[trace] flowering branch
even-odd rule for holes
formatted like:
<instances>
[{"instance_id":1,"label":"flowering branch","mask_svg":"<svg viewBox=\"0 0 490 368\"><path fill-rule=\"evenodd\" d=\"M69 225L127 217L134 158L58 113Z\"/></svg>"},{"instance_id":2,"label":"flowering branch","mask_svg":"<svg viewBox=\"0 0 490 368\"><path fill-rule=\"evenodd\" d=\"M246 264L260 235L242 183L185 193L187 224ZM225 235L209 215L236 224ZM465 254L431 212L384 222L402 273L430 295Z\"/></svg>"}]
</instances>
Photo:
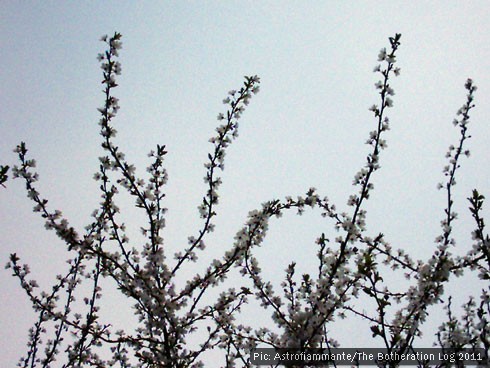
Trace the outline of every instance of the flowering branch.
<instances>
[{"instance_id":1,"label":"flowering branch","mask_svg":"<svg viewBox=\"0 0 490 368\"><path fill-rule=\"evenodd\" d=\"M167 153L165 145L159 145L148 154L150 161L145 178L136 176L136 170L116 143L114 121L119 110L119 103L113 92L122 68L117 59L122 46L122 35L116 32L112 37L101 37L108 49L97 56L103 70L104 104L99 108L103 155L94 178L99 184L101 202L83 231L75 230L58 210L52 210L36 188L35 160L28 158L24 141L15 148L20 164L12 167L12 176L24 180L28 198L34 202L34 209L45 221L46 229L55 231L73 257L68 260L68 272L58 276L49 291L40 291L28 265L22 265L16 253L11 255L7 267L19 281L38 317L30 331L26 355L18 362L21 367L49 367L62 358L62 367L202 367L205 354L214 348L223 351L224 367L252 367L248 354L251 349L262 346L290 349L322 348L329 349L339 346L330 325L337 319L352 316L370 323L369 333L391 352L405 353L413 350L431 306L442 302L444 288L452 275L461 276L464 271L478 270L479 278L490 280L490 241L482 215L484 196L475 189L469 199L470 212L475 222L473 247L461 258L450 253L456 242L451 236L457 215L453 209L455 179L462 155L470 156L465 146L468 137L468 125L476 88L470 78L466 83L467 99L454 122L460 132L459 144L450 147L447 156L449 163L443 170L448 182L438 186L445 189L447 200L441 235L436 238L437 248L428 260L414 260L405 250L392 248L381 231L367 237L365 204L373 189L372 176L380 167L380 153L387 145L384 136L389 127L387 109L393 107L391 78L401 73L395 62L402 35L397 34L389 39L391 49L382 48L374 71L382 76L375 85L380 101L370 108L377 123L366 142L371 148L364 165L354 177L353 185L359 189L346 200L351 212L338 212L335 205L311 188L302 196L267 201L258 209L250 211L245 223L221 257L212 261L202 274L183 275L184 264L198 261L206 247L206 236L213 231L221 181L217 171L223 170L227 149L238 135L239 120L251 99L259 90L260 78L248 75L239 90L231 90L223 101L228 111L217 116L220 124L210 142L213 146L205 164L206 191L198 208L202 223L195 235L188 237L188 246L176 253L172 263L167 258L163 235L166 214L164 189L168 175L163 163ZM336 236L324 231L316 240L318 265L314 272L299 275L294 259L286 268L284 280L277 290L272 282L265 279L254 249L264 244L270 221L292 209L300 216L307 210L316 211L333 223L332 229ZM447 320L435 335L440 347L483 349L488 360L490 345L488 322L490 311L490 290L482 289L479 302L472 296L463 307L463 318L454 316L451 297L446 306ZM103 298L102 285L112 286L132 303L136 320L119 331L110 323L103 322L99 314ZM134 198L136 208L143 211L146 223L139 227L144 241L130 239L117 200L123 192ZM240 320L242 310L254 297L261 309L270 311L274 326L257 328ZM403 270L410 286L398 290L387 283L390 273ZM225 279L237 268L242 282L227 288ZM0 186L6 181L9 166L0 166ZM177 282L185 277L187 281L180 289ZM373 305L371 312L365 312L366 302Z\"/></svg>"}]
</instances>

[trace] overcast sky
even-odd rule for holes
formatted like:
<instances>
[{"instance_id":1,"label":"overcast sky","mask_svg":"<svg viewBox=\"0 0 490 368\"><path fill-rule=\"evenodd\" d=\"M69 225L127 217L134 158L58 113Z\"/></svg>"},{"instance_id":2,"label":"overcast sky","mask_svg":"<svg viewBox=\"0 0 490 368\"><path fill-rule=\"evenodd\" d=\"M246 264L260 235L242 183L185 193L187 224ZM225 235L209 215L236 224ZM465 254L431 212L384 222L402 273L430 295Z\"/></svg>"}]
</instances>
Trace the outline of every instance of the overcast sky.
<instances>
[{"instance_id":1,"label":"overcast sky","mask_svg":"<svg viewBox=\"0 0 490 368\"><path fill-rule=\"evenodd\" d=\"M303 194L312 185L343 209L352 191L351 180L363 163L369 148L363 144L375 124L368 108L379 100L373 85L379 77L372 72L380 47L388 47L388 37L400 32L402 36L398 59L402 75L391 82L395 90L387 150L382 152L381 169L374 177L375 190L368 204L368 233L383 232L392 245L412 252L416 258L427 257L434 249L446 196L435 188L441 179L447 146L457 142L459 132L451 124L457 110L465 101L464 81L471 76L477 85L476 108L471 116L470 160L463 160L456 189L460 253L470 246L469 235L473 227L465 199L475 187L490 198L490 124L490 38L490 4L486 1L395 1L357 2L313 1L216 1L198 2L110 1L104 2L2 1L0 5L0 165L16 162L12 149L23 140L38 163L39 189L53 207L61 209L72 225L82 229L99 200L96 183L92 179L101 150L97 123L103 102L101 70L95 56L104 49L99 36L117 31L123 33L122 74L114 94L120 98L121 111L114 123L119 131L116 141L142 174L147 163L146 154L158 144L166 144L169 152L166 164L169 174L167 205L169 209L165 239L169 248L178 249L199 227L197 207L205 191L203 164L211 147L207 140L213 135L217 114L226 108L221 102L228 90L239 88L245 74L261 76L261 92L253 98L241 121L239 138L228 151L212 252L217 256L230 246L233 236L244 223L248 212L267 200ZM53 233L45 232L42 220L33 213L21 181L17 180L0 189L0 264L5 264L13 251L32 266L32 272L46 288L62 266L67 254ZM272 224L269 238L259 253L269 276L278 278L288 263L295 258L304 269L316 267L314 239L322 232L334 236L333 228L316 213L304 217L288 216ZM0 271L0 366L13 366L24 351L28 329L34 321L27 299L7 270ZM338 339L349 335L354 325L344 321Z\"/></svg>"}]
</instances>

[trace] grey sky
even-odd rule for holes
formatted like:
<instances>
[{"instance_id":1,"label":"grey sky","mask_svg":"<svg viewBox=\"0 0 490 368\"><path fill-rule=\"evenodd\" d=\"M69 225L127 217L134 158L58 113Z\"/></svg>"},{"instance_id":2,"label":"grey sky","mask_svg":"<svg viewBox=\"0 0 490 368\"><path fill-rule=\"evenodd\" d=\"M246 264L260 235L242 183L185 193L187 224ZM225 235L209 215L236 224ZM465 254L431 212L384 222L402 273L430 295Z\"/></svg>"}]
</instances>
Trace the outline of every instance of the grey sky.
<instances>
[{"instance_id":1,"label":"grey sky","mask_svg":"<svg viewBox=\"0 0 490 368\"><path fill-rule=\"evenodd\" d=\"M375 125L368 107L378 102L374 84L379 78L372 72L379 49L388 45L388 36L403 33L398 58L402 76L392 81L395 92L387 150L381 154L381 169L374 178L375 190L368 204L368 232L383 232L394 247L404 247L418 257L426 257L433 249L445 203L445 194L435 188L441 179L447 147L458 140L458 131L450 123L465 100L464 81L471 76L478 87L475 109L471 119L470 159L463 161L456 190L461 252L469 246L469 234L473 227L466 199L475 187L490 199L489 177L490 55L490 6L487 1L406 2L390 0L373 2L293 1L152 2L148 1L68 2L1 1L0 10L1 67L0 72L0 164L16 162L12 149L23 140L38 163L39 191L78 228L88 224L90 214L99 202L96 183L92 179L100 152L96 108L102 105L101 72L95 56L104 49L99 36L117 31L123 33L122 72L115 95L120 98L121 110L115 122L119 133L116 141L142 174L147 163L146 153L158 144L167 144L168 186L166 244L174 250L199 228L197 208L205 189L203 164L211 147L208 141L217 125L216 116L226 108L221 102L228 90L240 87L243 75L258 74L262 80L260 93L254 97L241 122L239 139L229 148L223 180L212 258L217 256L230 245L234 234L245 222L247 213L269 199L303 194L312 185L342 208L353 191L352 178L364 162L368 148L363 143ZM5 264L13 251L29 264L42 285L49 285L66 256L55 235L44 230L43 221L34 214L20 180L0 189L0 264ZM303 218L289 216L272 224L267 244L260 250L271 277L278 277L291 259L298 259L302 268L312 267L315 250L313 240L322 232L334 234L331 226L314 213ZM24 350L28 329L34 320L27 299L7 270L0 272L2 298L0 321L0 365L13 366ZM347 333L353 326L343 321Z\"/></svg>"}]
</instances>

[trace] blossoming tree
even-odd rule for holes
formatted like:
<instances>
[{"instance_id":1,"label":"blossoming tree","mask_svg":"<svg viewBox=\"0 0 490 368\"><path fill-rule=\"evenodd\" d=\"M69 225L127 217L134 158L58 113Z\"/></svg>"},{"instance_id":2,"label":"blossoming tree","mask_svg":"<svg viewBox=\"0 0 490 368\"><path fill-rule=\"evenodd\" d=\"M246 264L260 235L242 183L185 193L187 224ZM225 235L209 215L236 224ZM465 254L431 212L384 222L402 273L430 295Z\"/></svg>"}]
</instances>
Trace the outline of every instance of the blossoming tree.
<instances>
[{"instance_id":1,"label":"blossoming tree","mask_svg":"<svg viewBox=\"0 0 490 368\"><path fill-rule=\"evenodd\" d=\"M26 144L22 142L14 149L21 163L12 166L12 176L24 180L29 199L34 202L34 211L44 218L46 229L53 230L66 245L69 268L49 290L40 290L27 265L21 263L18 254L11 254L7 267L19 281L38 317L30 331L27 351L18 364L23 367L49 367L58 364L63 367L202 367L204 354L212 350L221 352L221 360L212 366L251 367L249 350L259 347L286 348L331 348L339 346L329 326L333 321L355 315L369 322L368 333L390 352L404 353L412 350L429 315L428 307L442 302L444 288L452 276L460 276L465 272L476 272L483 281L490 279L490 242L481 213L485 198L475 189L468 199L474 223L473 244L462 257L451 253L455 243L452 232L457 216L453 209L455 178L463 156L467 156L468 125L476 88L470 79L466 82L467 98L453 123L460 131L460 141L449 148L443 182L438 185L447 194L447 205L442 214L442 230L428 259L415 260L405 251L391 246L381 231L367 235L365 204L374 188L372 178L379 169L380 156L386 145L385 136L389 128L388 110L393 104L392 77L401 74L395 60L401 37L398 33L389 40L389 49L382 48L374 71L381 77L375 85L379 100L371 108L375 126L366 142L370 147L365 164L354 177L355 192L348 198L346 212L339 212L334 204L311 188L302 196L270 200L251 213L222 257L211 262L204 272L182 282L183 266L198 261L205 250L208 234L213 231L221 181L218 173L223 170L226 151L237 135L239 120L251 99L259 90L260 79L256 76L246 77L240 89L230 91L224 101L227 111L218 115L219 122L205 166L206 191L198 208L202 223L199 231L188 238L188 246L170 258L163 239L166 211L163 203L167 173L164 167L166 148L159 145L150 152L146 178L140 177L115 141L116 131L114 123L119 107L114 91L122 67L117 60L122 36L117 32L111 37L103 36L107 50L98 56L103 71L104 99L99 123L103 152L95 179L99 184L102 201L84 230L72 228L59 210L52 210L36 187L35 160L29 158ZM317 240L316 269L297 278L295 261L289 264L279 290L263 277L254 249L261 245L267 233L269 221L291 210L300 214L314 208L331 223L333 236L322 233ZM490 346L490 303L488 286L464 305L462 318L455 317L450 302L446 305L447 321L435 333L436 345L456 349L483 349L487 359ZM138 320L137 326L114 330L110 321L102 320L99 311L104 302L103 279L113 280L110 284L132 304ZM144 245L129 238L126 224L122 220L116 199L124 193L133 198L136 208L146 216L146 223L138 224ZM271 325L256 329L239 318L245 303L256 303L272 316ZM396 272L405 272L409 286L395 289L384 280ZM227 288L225 280L233 268L239 268L242 284ZM0 184L6 183L9 166L1 166ZM372 302L373 308L367 313L362 304Z\"/></svg>"}]
</instances>

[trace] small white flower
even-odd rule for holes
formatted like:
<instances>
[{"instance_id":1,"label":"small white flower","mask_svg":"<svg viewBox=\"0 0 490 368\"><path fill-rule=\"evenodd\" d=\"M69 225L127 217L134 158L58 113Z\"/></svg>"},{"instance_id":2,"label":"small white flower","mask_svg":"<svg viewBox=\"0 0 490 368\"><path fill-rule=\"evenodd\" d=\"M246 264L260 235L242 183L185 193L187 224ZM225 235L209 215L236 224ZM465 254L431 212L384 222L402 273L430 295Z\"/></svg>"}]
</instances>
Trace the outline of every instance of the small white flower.
<instances>
[{"instance_id":1,"label":"small white flower","mask_svg":"<svg viewBox=\"0 0 490 368\"><path fill-rule=\"evenodd\" d=\"M380 52L378 56L378 61L384 61L387 55L387 53L386 48L382 48L380 51Z\"/></svg>"}]
</instances>

